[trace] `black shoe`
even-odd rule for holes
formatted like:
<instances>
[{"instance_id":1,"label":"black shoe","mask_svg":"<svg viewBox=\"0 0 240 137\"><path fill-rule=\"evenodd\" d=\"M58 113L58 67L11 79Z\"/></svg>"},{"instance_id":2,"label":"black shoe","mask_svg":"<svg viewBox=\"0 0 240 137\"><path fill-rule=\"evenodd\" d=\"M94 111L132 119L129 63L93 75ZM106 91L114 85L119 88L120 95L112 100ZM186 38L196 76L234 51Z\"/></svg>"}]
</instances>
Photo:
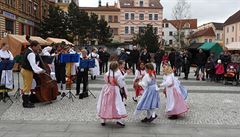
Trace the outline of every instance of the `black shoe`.
<instances>
[{"instance_id":1,"label":"black shoe","mask_svg":"<svg viewBox=\"0 0 240 137\"><path fill-rule=\"evenodd\" d=\"M152 115L148 122L152 122L154 120L159 116L157 115L154 116L156 117L152 117Z\"/></svg>"},{"instance_id":2,"label":"black shoe","mask_svg":"<svg viewBox=\"0 0 240 137\"><path fill-rule=\"evenodd\" d=\"M168 119L173 120L179 119L178 118L178 116L177 115L173 115L173 116L168 117Z\"/></svg>"},{"instance_id":3,"label":"black shoe","mask_svg":"<svg viewBox=\"0 0 240 137\"><path fill-rule=\"evenodd\" d=\"M94 78L91 74L91 80L94 80Z\"/></svg>"},{"instance_id":4,"label":"black shoe","mask_svg":"<svg viewBox=\"0 0 240 137\"><path fill-rule=\"evenodd\" d=\"M22 104L24 108L34 108L35 107L34 104L30 103L29 98L30 100L29 95L24 95L22 96L23 102Z\"/></svg>"},{"instance_id":5,"label":"black shoe","mask_svg":"<svg viewBox=\"0 0 240 137\"><path fill-rule=\"evenodd\" d=\"M95 79L93 80L96 80L96 76L92 77Z\"/></svg>"},{"instance_id":6,"label":"black shoe","mask_svg":"<svg viewBox=\"0 0 240 137\"><path fill-rule=\"evenodd\" d=\"M66 93L64 91L61 95L61 97L65 97L66 95Z\"/></svg>"},{"instance_id":7,"label":"black shoe","mask_svg":"<svg viewBox=\"0 0 240 137\"><path fill-rule=\"evenodd\" d=\"M104 122L100 124L103 126L105 126L107 124Z\"/></svg>"},{"instance_id":8,"label":"black shoe","mask_svg":"<svg viewBox=\"0 0 240 137\"><path fill-rule=\"evenodd\" d=\"M125 127L125 124L121 122L117 121L116 124L122 127Z\"/></svg>"},{"instance_id":9,"label":"black shoe","mask_svg":"<svg viewBox=\"0 0 240 137\"><path fill-rule=\"evenodd\" d=\"M137 99L136 100L133 96L132 98L134 102L138 102Z\"/></svg>"},{"instance_id":10,"label":"black shoe","mask_svg":"<svg viewBox=\"0 0 240 137\"><path fill-rule=\"evenodd\" d=\"M85 98L89 96L88 93L83 93L83 98Z\"/></svg>"},{"instance_id":11,"label":"black shoe","mask_svg":"<svg viewBox=\"0 0 240 137\"><path fill-rule=\"evenodd\" d=\"M140 121L144 123L145 123L149 121L151 119L146 117Z\"/></svg>"},{"instance_id":12,"label":"black shoe","mask_svg":"<svg viewBox=\"0 0 240 137\"><path fill-rule=\"evenodd\" d=\"M83 99L84 98L83 94L79 94L79 99Z\"/></svg>"}]
</instances>

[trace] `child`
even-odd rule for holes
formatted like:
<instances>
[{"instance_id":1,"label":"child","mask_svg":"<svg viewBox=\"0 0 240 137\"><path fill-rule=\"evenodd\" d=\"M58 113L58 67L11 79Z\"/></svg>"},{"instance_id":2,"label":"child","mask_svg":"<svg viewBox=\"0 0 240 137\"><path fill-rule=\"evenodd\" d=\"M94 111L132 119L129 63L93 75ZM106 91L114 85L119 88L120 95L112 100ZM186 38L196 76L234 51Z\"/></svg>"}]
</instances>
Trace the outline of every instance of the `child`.
<instances>
[{"instance_id":1,"label":"child","mask_svg":"<svg viewBox=\"0 0 240 137\"><path fill-rule=\"evenodd\" d=\"M97 113L98 115L102 120L101 126L105 126L106 119L107 120L114 119L118 119L117 123L116 124L121 126L123 127L126 125L120 120L123 118L127 117L127 113L123 102L120 93L120 89L124 87L123 78L123 77L119 69L117 68L119 67L117 62L112 62L109 67L111 69L104 75L104 79L106 83L103 87L101 92L99 98L97 106Z\"/></svg>"},{"instance_id":2,"label":"child","mask_svg":"<svg viewBox=\"0 0 240 137\"><path fill-rule=\"evenodd\" d=\"M216 76L216 80L217 82L221 80L222 80L224 73L224 66L221 62L221 60L218 60L217 63L218 63L215 67L216 73L215 71Z\"/></svg>"},{"instance_id":3,"label":"child","mask_svg":"<svg viewBox=\"0 0 240 137\"><path fill-rule=\"evenodd\" d=\"M133 101L137 102L137 97L141 95L142 95L143 91L144 91L142 87L139 85L138 84L144 76L146 74L144 62L140 62L139 67L138 67L136 72L135 74L134 83L133 87L135 91L135 97L132 97Z\"/></svg>"},{"instance_id":4,"label":"child","mask_svg":"<svg viewBox=\"0 0 240 137\"><path fill-rule=\"evenodd\" d=\"M164 73L163 82L159 85L162 87L164 87L165 94L167 98L166 107L166 112L170 120L171 119L177 119L179 115L180 115L188 111L188 107L186 103L179 87L179 82L175 79L172 68L169 66L165 66L163 69L163 75Z\"/></svg>"},{"instance_id":5,"label":"child","mask_svg":"<svg viewBox=\"0 0 240 137\"><path fill-rule=\"evenodd\" d=\"M119 68L119 69L123 77L122 82L124 84L123 88L120 89L120 93L122 98L123 103L125 98L126 101L127 97L127 92L128 94L127 86L125 81L125 77L130 73L130 70L127 70L126 72L125 67L125 61L121 60L119 62L118 60ZM125 105L126 107L126 104Z\"/></svg>"},{"instance_id":6,"label":"child","mask_svg":"<svg viewBox=\"0 0 240 137\"><path fill-rule=\"evenodd\" d=\"M144 110L147 111L147 117L140 121L142 122L152 122L155 118L156 120L157 116L155 113L155 109L159 108L160 106L160 97L158 91L159 90L156 83L156 74L154 68L154 67L151 63L147 63L145 66L146 70L147 73L144 76L141 82L139 82L139 85L143 87L144 91L144 92L138 104L137 105L135 112L135 115Z\"/></svg>"}]
</instances>

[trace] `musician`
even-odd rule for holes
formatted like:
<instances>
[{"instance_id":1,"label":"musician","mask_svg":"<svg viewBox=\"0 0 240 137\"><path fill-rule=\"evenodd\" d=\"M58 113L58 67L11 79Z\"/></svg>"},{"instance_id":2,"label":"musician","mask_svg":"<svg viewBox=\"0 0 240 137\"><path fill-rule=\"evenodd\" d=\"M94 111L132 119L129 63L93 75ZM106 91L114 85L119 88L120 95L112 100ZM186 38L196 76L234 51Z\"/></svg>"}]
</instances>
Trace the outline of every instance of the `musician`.
<instances>
[{"instance_id":1,"label":"musician","mask_svg":"<svg viewBox=\"0 0 240 137\"><path fill-rule=\"evenodd\" d=\"M79 99L84 99L82 98L88 97L88 74L89 68L81 68L81 67L78 62L77 71L77 76L76 95L79 95ZM80 61L83 60L84 60L88 59L87 52L87 50L83 49L81 50ZM80 93L80 83L83 83L83 90L81 94Z\"/></svg>"},{"instance_id":2,"label":"musician","mask_svg":"<svg viewBox=\"0 0 240 137\"><path fill-rule=\"evenodd\" d=\"M64 94L64 90L66 90L66 63L61 63L60 59L61 59L62 54L66 54L64 53L66 52L61 45L57 45L57 48L54 62L55 70L55 75L57 82L59 92L60 90L63 96L64 96L65 92Z\"/></svg>"},{"instance_id":3,"label":"musician","mask_svg":"<svg viewBox=\"0 0 240 137\"><path fill-rule=\"evenodd\" d=\"M13 83L12 70L4 70L0 72L1 84L2 85L4 85L4 92L7 89L12 90L13 88ZM9 50L9 45L4 43L3 42L2 47L0 51L0 60L13 60L13 56L11 52ZM9 97L7 92L5 92L5 96Z\"/></svg>"},{"instance_id":4,"label":"musician","mask_svg":"<svg viewBox=\"0 0 240 137\"><path fill-rule=\"evenodd\" d=\"M29 101L30 97L29 98L31 88L32 86L33 77L33 73L38 73L36 74L44 73L45 71L37 65L36 60L36 55L39 51L41 48L41 47L37 41L31 41L30 46L25 51L23 55L23 61L21 71L22 76L23 80L23 94L22 96L23 104L22 104L24 108L31 108L35 107L34 104Z\"/></svg>"}]
</instances>

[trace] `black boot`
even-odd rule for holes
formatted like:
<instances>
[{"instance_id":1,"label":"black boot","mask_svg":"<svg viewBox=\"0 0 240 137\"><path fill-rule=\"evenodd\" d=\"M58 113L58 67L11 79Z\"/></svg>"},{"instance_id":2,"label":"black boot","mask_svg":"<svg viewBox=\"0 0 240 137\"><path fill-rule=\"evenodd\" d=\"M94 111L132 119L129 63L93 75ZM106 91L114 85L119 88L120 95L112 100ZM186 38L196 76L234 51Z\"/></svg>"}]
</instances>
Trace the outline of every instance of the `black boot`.
<instances>
[{"instance_id":1,"label":"black boot","mask_svg":"<svg viewBox=\"0 0 240 137\"><path fill-rule=\"evenodd\" d=\"M24 108L34 108L35 107L34 104L30 103L29 99L29 95L24 95L22 96L23 102L23 104L22 104Z\"/></svg>"},{"instance_id":2,"label":"black boot","mask_svg":"<svg viewBox=\"0 0 240 137\"><path fill-rule=\"evenodd\" d=\"M85 98L89 96L88 93L89 92L83 92L83 98Z\"/></svg>"}]
</instances>

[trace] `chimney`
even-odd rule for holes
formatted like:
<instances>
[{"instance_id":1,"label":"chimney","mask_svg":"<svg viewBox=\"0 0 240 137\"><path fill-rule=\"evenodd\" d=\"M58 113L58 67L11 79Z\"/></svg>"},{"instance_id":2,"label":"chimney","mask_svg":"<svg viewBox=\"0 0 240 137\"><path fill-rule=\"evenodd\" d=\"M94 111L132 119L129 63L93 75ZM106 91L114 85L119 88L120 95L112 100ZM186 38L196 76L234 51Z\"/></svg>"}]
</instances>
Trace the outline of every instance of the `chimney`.
<instances>
[{"instance_id":1,"label":"chimney","mask_svg":"<svg viewBox=\"0 0 240 137\"><path fill-rule=\"evenodd\" d=\"M97 6L101 7L101 0L99 0L99 5Z\"/></svg>"},{"instance_id":2,"label":"chimney","mask_svg":"<svg viewBox=\"0 0 240 137\"><path fill-rule=\"evenodd\" d=\"M106 7L108 7L108 1L106 4Z\"/></svg>"}]
</instances>

